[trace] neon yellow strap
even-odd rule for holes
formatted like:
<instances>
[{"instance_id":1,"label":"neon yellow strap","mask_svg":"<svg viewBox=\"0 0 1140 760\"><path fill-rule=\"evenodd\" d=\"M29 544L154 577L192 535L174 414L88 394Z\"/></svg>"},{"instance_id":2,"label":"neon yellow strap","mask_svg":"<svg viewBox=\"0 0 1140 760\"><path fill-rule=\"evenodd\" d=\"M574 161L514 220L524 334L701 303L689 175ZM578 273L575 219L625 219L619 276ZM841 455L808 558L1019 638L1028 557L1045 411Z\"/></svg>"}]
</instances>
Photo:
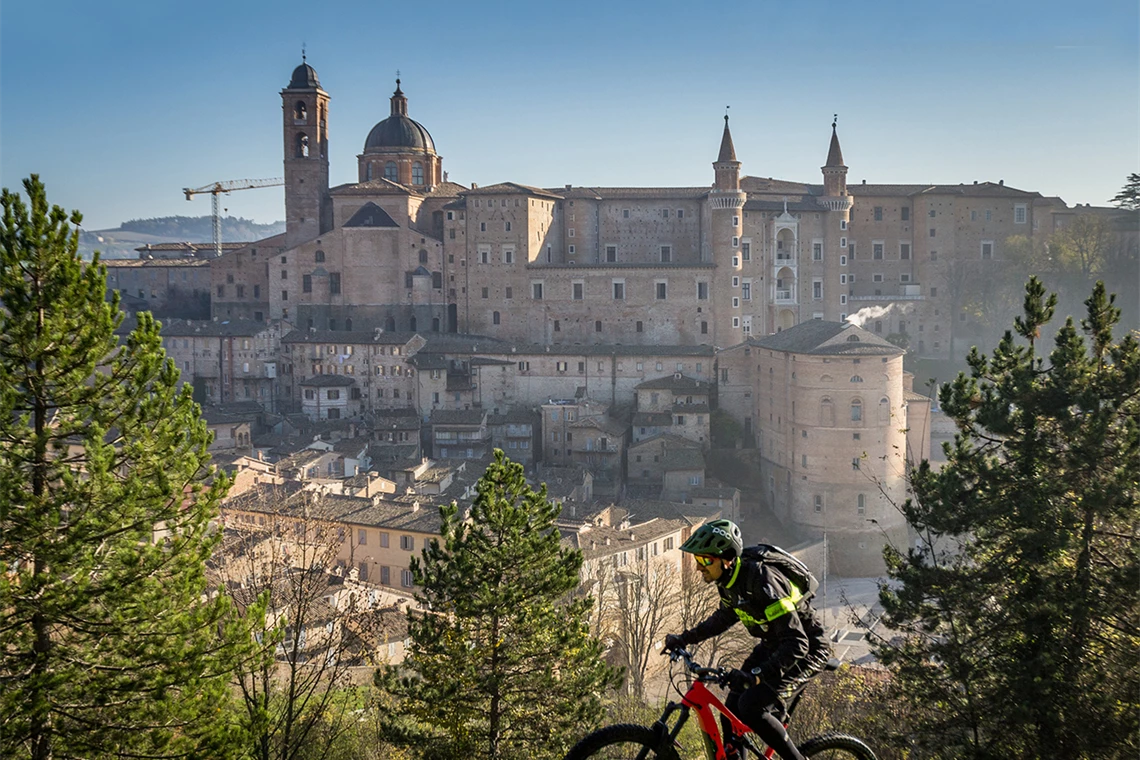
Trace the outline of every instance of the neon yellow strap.
<instances>
[{"instance_id":1,"label":"neon yellow strap","mask_svg":"<svg viewBox=\"0 0 1140 760\"><path fill-rule=\"evenodd\" d=\"M803 598L802 594L794 584L790 584L792 591L790 595L774 602L765 608L765 617L769 622L778 618L795 610L798 603Z\"/></svg>"},{"instance_id":2,"label":"neon yellow strap","mask_svg":"<svg viewBox=\"0 0 1140 760\"><path fill-rule=\"evenodd\" d=\"M731 577L729 581L725 586L726 589L730 589L736 581L739 574L742 563L738 558L734 564L734 569Z\"/></svg>"}]
</instances>

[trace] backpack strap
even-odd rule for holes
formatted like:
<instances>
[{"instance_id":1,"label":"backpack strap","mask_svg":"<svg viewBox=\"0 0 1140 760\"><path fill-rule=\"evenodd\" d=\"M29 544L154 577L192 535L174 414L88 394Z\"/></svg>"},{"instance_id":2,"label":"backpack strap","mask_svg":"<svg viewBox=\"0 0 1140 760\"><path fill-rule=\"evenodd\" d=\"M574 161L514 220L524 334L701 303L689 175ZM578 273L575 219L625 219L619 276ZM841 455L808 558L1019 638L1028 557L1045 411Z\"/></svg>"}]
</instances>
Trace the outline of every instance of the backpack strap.
<instances>
[{"instance_id":1,"label":"backpack strap","mask_svg":"<svg viewBox=\"0 0 1140 760\"><path fill-rule=\"evenodd\" d=\"M772 603L765 608L765 617L769 622L774 620L796 610L798 603L803 599L803 595L795 584L789 580L789 584L791 588L791 594Z\"/></svg>"}]
</instances>

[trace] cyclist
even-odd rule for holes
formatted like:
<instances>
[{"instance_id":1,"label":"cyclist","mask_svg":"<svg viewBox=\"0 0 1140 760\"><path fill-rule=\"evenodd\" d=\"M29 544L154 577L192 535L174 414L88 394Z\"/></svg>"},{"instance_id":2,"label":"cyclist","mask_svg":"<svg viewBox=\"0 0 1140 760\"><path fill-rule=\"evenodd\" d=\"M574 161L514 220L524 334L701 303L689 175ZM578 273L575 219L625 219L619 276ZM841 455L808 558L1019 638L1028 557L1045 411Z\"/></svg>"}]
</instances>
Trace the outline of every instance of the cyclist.
<instances>
[{"instance_id":1,"label":"cyclist","mask_svg":"<svg viewBox=\"0 0 1140 760\"><path fill-rule=\"evenodd\" d=\"M664 645L667 650L687 647L723 633L739 620L751 635L761 640L738 669L732 671L726 706L785 760L804 760L783 726L784 701L797 688L822 669L832 654L824 630L808 601L799 599L800 593L779 569L769 564L741 559L743 545L740 528L732 521L721 519L701 525L681 547L682 551L693 554L704 583L716 583L721 605L709 618L683 633L666 635ZM725 744L730 758L738 755L739 749L731 741ZM731 735L726 724L725 737Z\"/></svg>"}]
</instances>

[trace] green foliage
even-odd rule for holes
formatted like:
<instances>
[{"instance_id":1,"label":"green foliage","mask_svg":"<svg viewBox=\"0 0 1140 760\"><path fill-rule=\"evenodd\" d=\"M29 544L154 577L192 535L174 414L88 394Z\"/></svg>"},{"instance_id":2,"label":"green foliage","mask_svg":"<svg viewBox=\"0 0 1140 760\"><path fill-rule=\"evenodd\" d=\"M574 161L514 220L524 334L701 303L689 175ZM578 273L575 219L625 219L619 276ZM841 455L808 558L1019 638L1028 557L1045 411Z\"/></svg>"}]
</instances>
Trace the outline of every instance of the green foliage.
<instances>
[{"instance_id":1,"label":"green foliage","mask_svg":"<svg viewBox=\"0 0 1140 760\"><path fill-rule=\"evenodd\" d=\"M166 217L127 220L120 225L119 229L123 231L142 233L181 240L212 240L213 230L211 216L192 217L182 216ZM248 219L227 216L222 218L223 242L237 242L257 240L284 232L284 223L260 224Z\"/></svg>"},{"instance_id":2,"label":"green foliage","mask_svg":"<svg viewBox=\"0 0 1140 760\"><path fill-rule=\"evenodd\" d=\"M496 450L495 459L477 485L477 495L465 520L455 504L441 509L441 540L434 540L411 565L422 611L409 613L411 647L402 672L390 668L378 673L378 679L398 701L386 728L388 736L422 748L422 758L480 757L489 760L560 757L601 713L600 694L618 683L618 674L603 664L601 644L588 633L587 617L592 600L569 598L579 581L582 553L562 546L554 524L561 507L548 501L545 485L537 493L526 484L522 467Z\"/></svg>"},{"instance_id":3,"label":"green foliage","mask_svg":"<svg viewBox=\"0 0 1140 760\"><path fill-rule=\"evenodd\" d=\"M908 333L904 332L897 333L892 333L887 336L887 341L900 348L906 350L910 344L910 337Z\"/></svg>"},{"instance_id":4,"label":"green foliage","mask_svg":"<svg viewBox=\"0 0 1140 760\"><path fill-rule=\"evenodd\" d=\"M1059 331L1048 357L1036 352L1042 329L1052 316L1056 301L1034 277L1027 286L1023 314L988 359L975 350L969 357L971 372L942 387L940 403L961 431L947 449L948 463L937 472L925 462L911 475L914 498L903 507L909 523L931 549L924 552L885 551L892 583L881 593L887 625L903 633L900 641L877 650L913 708L915 738L926 757L1135 757L1140 748L1137 723L1140 712L1140 598L1137 594L1140 455L1140 346L1132 335L1116 341L1111 334L1120 314L1099 282L1086 302L1087 314L1079 330L1070 317Z\"/></svg>"},{"instance_id":5,"label":"green foliage","mask_svg":"<svg viewBox=\"0 0 1140 760\"><path fill-rule=\"evenodd\" d=\"M221 477L206 485L209 433L187 388L176 392L177 371L162 350L158 325L147 313L120 346L114 331L122 318L115 302L105 303L105 267L85 264L77 256L79 214L48 205L43 185L35 175L23 183L30 203L4 189L0 227L0 566L0 716L0 757L229 756L238 732L226 721L229 678L237 659L247 654L249 636L226 625L226 600L206 597L205 563L215 543L210 523L228 483Z\"/></svg>"},{"instance_id":6,"label":"green foliage","mask_svg":"<svg viewBox=\"0 0 1140 760\"><path fill-rule=\"evenodd\" d=\"M1140 174L1133 173L1128 176L1126 183L1122 189L1110 202L1122 209L1135 211L1140 210Z\"/></svg>"},{"instance_id":7,"label":"green foliage","mask_svg":"<svg viewBox=\"0 0 1140 760\"><path fill-rule=\"evenodd\" d=\"M743 428L732 416L722 409L717 408L710 415L710 435L714 446L720 448L735 448L743 438Z\"/></svg>"}]
</instances>

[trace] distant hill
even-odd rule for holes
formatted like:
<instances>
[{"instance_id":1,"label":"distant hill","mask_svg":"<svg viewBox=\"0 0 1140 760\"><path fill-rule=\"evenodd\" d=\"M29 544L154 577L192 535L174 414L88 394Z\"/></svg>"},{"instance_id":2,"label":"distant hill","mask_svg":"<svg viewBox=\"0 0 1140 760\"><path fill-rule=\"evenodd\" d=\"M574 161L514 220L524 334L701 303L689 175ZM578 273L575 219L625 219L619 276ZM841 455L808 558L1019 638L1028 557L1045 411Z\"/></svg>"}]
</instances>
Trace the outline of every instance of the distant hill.
<instances>
[{"instance_id":1,"label":"distant hill","mask_svg":"<svg viewBox=\"0 0 1140 760\"><path fill-rule=\"evenodd\" d=\"M99 250L104 258L136 258L138 253L133 249L146 244L181 242L209 243L213 240L212 218L208 216L195 217L174 216L166 217L128 220L117 228L92 231L82 230L80 236L80 252L84 259L90 259L95 250ZM283 233L285 229L285 222L281 221L270 224L260 224L244 218L230 217L222 218L222 242L250 242Z\"/></svg>"}]
</instances>

